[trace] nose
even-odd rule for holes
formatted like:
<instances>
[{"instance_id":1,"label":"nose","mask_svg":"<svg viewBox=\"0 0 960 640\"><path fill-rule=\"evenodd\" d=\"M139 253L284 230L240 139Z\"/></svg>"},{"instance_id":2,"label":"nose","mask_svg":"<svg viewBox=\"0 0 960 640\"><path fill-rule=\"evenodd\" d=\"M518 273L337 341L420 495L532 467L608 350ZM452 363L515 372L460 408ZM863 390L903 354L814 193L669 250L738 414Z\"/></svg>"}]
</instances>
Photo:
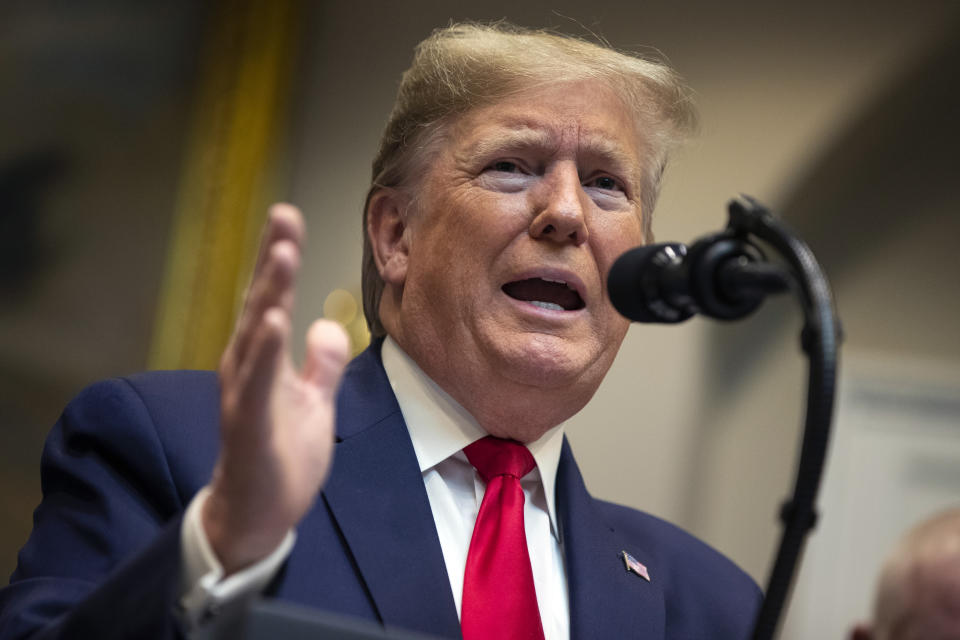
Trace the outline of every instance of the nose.
<instances>
[{"instance_id":1,"label":"nose","mask_svg":"<svg viewBox=\"0 0 960 640\"><path fill-rule=\"evenodd\" d=\"M549 171L539 186L535 198L535 208L536 214L531 224L529 232L532 237L562 244L569 243L578 246L587 241L588 235L585 212L588 205L587 196L582 188L576 166L572 164L565 166L558 166Z\"/></svg>"}]
</instances>

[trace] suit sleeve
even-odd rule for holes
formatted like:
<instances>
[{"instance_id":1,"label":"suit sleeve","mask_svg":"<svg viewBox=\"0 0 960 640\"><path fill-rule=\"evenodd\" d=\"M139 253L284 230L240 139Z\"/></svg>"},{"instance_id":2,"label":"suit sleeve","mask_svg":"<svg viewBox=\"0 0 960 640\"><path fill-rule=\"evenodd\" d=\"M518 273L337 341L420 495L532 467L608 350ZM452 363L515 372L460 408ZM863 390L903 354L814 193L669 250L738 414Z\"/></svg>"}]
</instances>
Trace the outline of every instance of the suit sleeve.
<instances>
[{"instance_id":1,"label":"suit sleeve","mask_svg":"<svg viewBox=\"0 0 960 640\"><path fill-rule=\"evenodd\" d=\"M145 403L135 388L127 380L110 380L87 388L68 406L47 439L41 459L42 502L35 512L33 530L20 555L10 585L0 590L0 640L70 638L172 638L180 636L173 610L177 596L180 565L180 524L186 498L178 492L163 447Z\"/></svg>"}]
</instances>

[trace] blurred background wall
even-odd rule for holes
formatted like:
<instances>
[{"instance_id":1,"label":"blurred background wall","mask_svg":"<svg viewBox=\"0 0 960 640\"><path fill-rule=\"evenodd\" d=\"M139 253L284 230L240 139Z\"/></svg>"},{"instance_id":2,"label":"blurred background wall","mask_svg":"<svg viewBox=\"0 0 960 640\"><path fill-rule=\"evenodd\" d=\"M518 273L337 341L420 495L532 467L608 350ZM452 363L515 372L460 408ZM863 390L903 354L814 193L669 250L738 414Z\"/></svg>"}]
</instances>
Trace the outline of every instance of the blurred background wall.
<instances>
[{"instance_id":1,"label":"blurred background wall","mask_svg":"<svg viewBox=\"0 0 960 640\"><path fill-rule=\"evenodd\" d=\"M0 5L0 353L0 569L6 577L14 568L16 551L30 531L30 515L39 500L39 459L43 438L67 400L92 379L145 368L183 158L204 15L194 2L80 2L7 2Z\"/></svg>"},{"instance_id":2,"label":"blurred background wall","mask_svg":"<svg viewBox=\"0 0 960 640\"><path fill-rule=\"evenodd\" d=\"M433 28L457 19L502 19L579 34L598 32L617 47L665 55L696 90L703 130L672 164L654 222L658 240L689 241L724 225L726 200L741 191L767 202L808 240L832 280L846 336L838 432L824 490L822 531L813 537L787 635L826 638L866 611L874 566L891 541L914 519L960 498L960 402L960 300L957 296L960 183L957 179L960 15L955 1L832 3L591 2L388 2L361 1L299 4L289 88L262 187L244 206L269 197L297 202L308 216L310 235L295 324L302 332L336 289L359 292L360 212L378 136L413 46ZM0 242L0 523L0 570L11 571L39 494L37 463L44 434L70 396L90 380L146 368L164 310L158 306L184 206L179 200L198 134L195 127L206 42L222 31L217 11L184 2L15 3L0 10ZM762 584L777 541L776 511L790 488L804 400L805 367L798 348L800 322L793 300L773 300L747 322L727 326L696 319L680 327L635 326L594 402L571 421L568 432L592 493L674 520L731 556ZM856 569L845 572L836 559L840 547ZM826 583L847 600L823 592Z\"/></svg>"}]
</instances>

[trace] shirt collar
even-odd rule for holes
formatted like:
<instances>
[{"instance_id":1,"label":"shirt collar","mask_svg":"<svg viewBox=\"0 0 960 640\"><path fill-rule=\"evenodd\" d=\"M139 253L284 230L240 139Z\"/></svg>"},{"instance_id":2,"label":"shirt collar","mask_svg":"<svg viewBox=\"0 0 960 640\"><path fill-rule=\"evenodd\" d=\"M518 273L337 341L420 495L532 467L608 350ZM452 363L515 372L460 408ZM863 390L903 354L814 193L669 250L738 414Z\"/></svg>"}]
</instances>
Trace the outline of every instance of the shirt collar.
<instances>
[{"instance_id":1,"label":"shirt collar","mask_svg":"<svg viewBox=\"0 0 960 640\"><path fill-rule=\"evenodd\" d=\"M387 376L398 402L410 435L421 472L425 471L454 455L470 444L488 435L471 414L441 388L388 336L382 346L382 361ZM558 531L555 509L555 482L562 446L564 427L562 423L550 429L537 440L526 445L533 456L543 484L549 515L554 533Z\"/></svg>"}]
</instances>

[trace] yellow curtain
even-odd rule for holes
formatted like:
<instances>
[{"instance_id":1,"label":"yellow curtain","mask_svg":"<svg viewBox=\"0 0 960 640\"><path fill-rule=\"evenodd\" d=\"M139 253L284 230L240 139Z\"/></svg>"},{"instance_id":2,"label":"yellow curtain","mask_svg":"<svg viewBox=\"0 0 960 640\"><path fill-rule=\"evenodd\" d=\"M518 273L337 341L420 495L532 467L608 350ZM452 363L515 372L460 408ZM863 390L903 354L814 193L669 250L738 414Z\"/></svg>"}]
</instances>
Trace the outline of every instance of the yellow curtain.
<instances>
[{"instance_id":1,"label":"yellow curtain","mask_svg":"<svg viewBox=\"0 0 960 640\"><path fill-rule=\"evenodd\" d=\"M227 341L253 264L257 242L266 214L266 207L276 195L275 170L285 135L288 97L296 47L299 16L297 0L220 1L211 12L201 56L195 105L188 137L150 355L149 368L214 368Z\"/></svg>"}]
</instances>

